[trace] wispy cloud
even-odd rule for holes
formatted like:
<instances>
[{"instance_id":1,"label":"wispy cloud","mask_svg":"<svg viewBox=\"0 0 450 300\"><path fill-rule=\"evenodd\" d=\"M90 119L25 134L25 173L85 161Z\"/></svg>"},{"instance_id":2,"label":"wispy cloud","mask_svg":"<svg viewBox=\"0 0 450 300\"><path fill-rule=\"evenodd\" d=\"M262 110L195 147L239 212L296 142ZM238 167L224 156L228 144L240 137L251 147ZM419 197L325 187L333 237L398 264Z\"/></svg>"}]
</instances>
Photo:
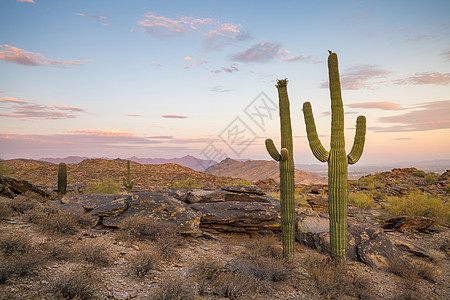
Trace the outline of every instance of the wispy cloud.
<instances>
[{"instance_id":1,"label":"wispy cloud","mask_svg":"<svg viewBox=\"0 0 450 300\"><path fill-rule=\"evenodd\" d=\"M35 1L33 0L18 0L16 1L20 2L35 3Z\"/></svg>"},{"instance_id":2,"label":"wispy cloud","mask_svg":"<svg viewBox=\"0 0 450 300\"><path fill-rule=\"evenodd\" d=\"M219 69L213 70L210 72L215 73L220 73L222 72L231 73L239 71L238 64L233 64L228 67L222 67Z\"/></svg>"},{"instance_id":3,"label":"wispy cloud","mask_svg":"<svg viewBox=\"0 0 450 300\"><path fill-rule=\"evenodd\" d=\"M280 44L276 44L269 42L263 42L254 45L248 48L244 51L234 54L231 58L232 60L242 62L255 62L262 63L267 62L273 59L278 56L286 54L286 50L282 50Z\"/></svg>"},{"instance_id":4,"label":"wispy cloud","mask_svg":"<svg viewBox=\"0 0 450 300\"><path fill-rule=\"evenodd\" d=\"M28 51L15 47L4 44L0 44L0 59L10 62L23 65L32 66L44 65L62 67L70 66L75 65L80 65L83 63L79 61L63 61L50 59L45 57L41 54Z\"/></svg>"},{"instance_id":5,"label":"wispy cloud","mask_svg":"<svg viewBox=\"0 0 450 300\"><path fill-rule=\"evenodd\" d=\"M448 48L444 50L441 52L441 55L445 57L447 59L445 60L450 60L450 48Z\"/></svg>"},{"instance_id":6,"label":"wispy cloud","mask_svg":"<svg viewBox=\"0 0 450 300\"><path fill-rule=\"evenodd\" d=\"M160 117L165 118L172 118L181 119L188 118L188 116L180 115L173 115L169 114L167 115L163 115Z\"/></svg>"},{"instance_id":7,"label":"wispy cloud","mask_svg":"<svg viewBox=\"0 0 450 300\"><path fill-rule=\"evenodd\" d=\"M299 55L293 55L295 56L291 56L283 58L283 61L288 62L299 62L316 63L322 63L323 61L318 59L313 56Z\"/></svg>"},{"instance_id":8,"label":"wispy cloud","mask_svg":"<svg viewBox=\"0 0 450 300\"><path fill-rule=\"evenodd\" d=\"M208 63L208 61L204 60L205 61L200 61L192 58L192 57L187 56L183 58L185 59L184 60L188 62L188 65L183 68L185 69L196 68L198 66Z\"/></svg>"},{"instance_id":9,"label":"wispy cloud","mask_svg":"<svg viewBox=\"0 0 450 300\"><path fill-rule=\"evenodd\" d=\"M421 73L417 73L414 75L407 78L396 80L393 82L398 85L407 84L419 85L423 84L427 84L446 85L450 84L450 73L430 72L425 72Z\"/></svg>"},{"instance_id":10,"label":"wispy cloud","mask_svg":"<svg viewBox=\"0 0 450 300\"><path fill-rule=\"evenodd\" d=\"M398 124L398 125L383 127L369 127L369 129L379 132L397 132L420 131L424 131L450 128L450 100L446 100L442 101L438 101L418 104L412 107L411 111L400 115L380 117L378 120L383 123Z\"/></svg>"},{"instance_id":11,"label":"wispy cloud","mask_svg":"<svg viewBox=\"0 0 450 300\"><path fill-rule=\"evenodd\" d=\"M207 32L204 36L204 44L206 49L213 50L232 44L238 42L250 40L252 38L250 34L246 32L241 32L240 29L241 25L237 24L238 25L226 23L228 24L221 24L216 28Z\"/></svg>"},{"instance_id":12,"label":"wispy cloud","mask_svg":"<svg viewBox=\"0 0 450 300\"><path fill-rule=\"evenodd\" d=\"M103 26L108 26L109 24L105 22L107 19L107 17L102 15L89 15L82 13L77 13L74 15L77 15L85 17L92 19L93 19L100 22Z\"/></svg>"},{"instance_id":13,"label":"wispy cloud","mask_svg":"<svg viewBox=\"0 0 450 300\"><path fill-rule=\"evenodd\" d=\"M373 88L377 84L386 82L386 80L381 80L391 73L391 72L380 68L380 66L374 65L356 65L348 69L340 75L341 88L345 90L352 90L368 88ZM321 88L328 88L328 81L326 81L321 84Z\"/></svg>"},{"instance_id":14,"label":"wispy cloud","mask_svg":"<svg viewBox=\"0 0 450 300\"><path fill-rule=\"evenodd\" d=\"M230 89L226 89L225 87L221 86L215 86L211 88L210 91L217 92L229 92L232 90Z\"/></svg>"},{"instance_id":15,"label":"wispy cloud","mask_svg":"<svg viewBox=\"0 0 450 300\"><path fill-rule=\"evenodd\" d=\"M136 117L140 117L143 115L137 114L125 114L127 116Z\"/></svg>"},{"instance_id":16,"label":"wispy cloud","mask_svg":"<svg viewBox=\"0 0 450 300\"><path fill-rule=\"evenodd\" d=\"M48 106L18 99L11 97L0 98L0 103L4 103L6 106L1 106L0 108L6 111L10 111L10 113L4 114L0 114L0 117L7 117L23 119L63 119L74 118L76 117L75 113L80 112L84 112L85 110L80 108L55 105Z\"/></svg>"},{"instance_id":17,"label":"wispy cloud","mask_svg":"<svg viewBox=\"0 0 450 300\"><path fill-rule=\"evenodd\" d=\"M152 62L152 66L159 67L163 66L163 64L155 62Z\"/></svg>"},{"instance_id":18,"label":"wispy cloud","mask_svg":"<svg viewBox=\"0 0 450 300\"><path fill-rule=\"evenodd\" d=\"M135 29L132 29L132 31L137 30L142 30L150 35L158 37L173 37L187 34L191 30L197 30L200 25L210 24L214 21L210 18L201 18L181 17L174 19L168 17L162 16L158 16L151 12L148 12L142 20L138 21L139 28Z\"/></svg>"},{"instance_id":19,"label":"wispy cloud","mask_svg":"<svg viewBox=\"0 0 450 300\"><path fill-rule=\"evenodd\" d=\"M402 105L394 102L378 101L374 101L376 102L368 102L356 103L346 104L346 106L354 108L364 108L368 109L375 108L373 109L392 110L399 110L403 109Z\"/></svg>"}]
</instances>

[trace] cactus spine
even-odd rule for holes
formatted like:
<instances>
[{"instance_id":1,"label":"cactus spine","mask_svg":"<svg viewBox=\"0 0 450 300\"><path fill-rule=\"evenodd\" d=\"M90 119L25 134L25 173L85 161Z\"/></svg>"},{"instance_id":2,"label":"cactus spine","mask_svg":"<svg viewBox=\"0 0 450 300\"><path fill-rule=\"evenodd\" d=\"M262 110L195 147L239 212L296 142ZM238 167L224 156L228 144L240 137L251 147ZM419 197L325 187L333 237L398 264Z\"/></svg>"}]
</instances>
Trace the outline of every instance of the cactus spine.
<instances>
[{"instance_id":1,"label":"cactus spine","mask_svg":"<svg viewBox=\"0 0 450 300\"><path fill-rule=\"evenodd\" d=\"M123 182L126 189L127 193L131 193L134 184L134 180L132 181L130 181L130 162L131 161L127 160L127 178L123 178Z\"/></svg>"},{"instance_id":2,"label":"cactus spine","mask_svg":"<svg viewBox=\"0 0 450 300\"><path fill-rule=\"evenodd\" d=\"M329 83L331 102L331 128L330 151L325 150L320 141L317 133L311 106L309 102L303 103L303 111L309 144L314 156L322 162L328 162L328 187L329 193L328 198L329 204L330 226L330 248L332 258L338 260L344 260L346 255L347 239L347 199L348 195L347 174L348 164L355 164L360 158L364 149L366 126L366 118L363 116L358 116L356 124L356 130L353 147L347 156L345 152L344 121L344 113L342 100L338 67L338 61L336 53L330 53L328 59L329 79Z\"/></svg>"},{"instance_id":3,"label":"cactus spine","mask_svg":"<svg viewBox=\"0 0 450 300\"><path fill-rule=\"evenodd\" d=\"M290 116L290 107L287 89L287 79L277 80L277 85L279 100L280 126L281 130L281 153L279 153L274 144L272 139L267 139L265 143L267 151L273 159L279 162L280 172L280 189L281 211L282 235L283 257L288 259L293 258L294 251L295 231L295 216L294 193L295 189L294 184L294 170L293 149L292 130Z\"/></svg>"},{"instance_id":4,"label":"cactus spine","mask_svg":"<svg viewBox=\"0 0 450 300\"><path fill-rule=\"evenodd\" d=\"M65 163L61 162L58 166L58 194L63 195L67 194L66 193L67 185L67 167Z\"/></svg>"}]
</instances>

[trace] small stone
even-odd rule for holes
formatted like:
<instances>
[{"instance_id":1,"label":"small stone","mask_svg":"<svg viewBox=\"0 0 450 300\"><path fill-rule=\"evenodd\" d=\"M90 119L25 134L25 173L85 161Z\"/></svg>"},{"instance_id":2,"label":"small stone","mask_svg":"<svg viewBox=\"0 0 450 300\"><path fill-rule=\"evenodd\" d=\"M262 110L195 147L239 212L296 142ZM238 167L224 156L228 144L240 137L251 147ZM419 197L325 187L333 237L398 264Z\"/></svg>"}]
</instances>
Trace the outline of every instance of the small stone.
<instances>
[{"instance_id":1,"label":"small stone","mask_svg":"<svg viewBox=\"0 0 450 300\"><path fill-rule=\"evenodd\" d=\"M141 250L139 249L141 248L137 245L133 245L133 248L137 251Z\"/></svg>"}]
</instances>

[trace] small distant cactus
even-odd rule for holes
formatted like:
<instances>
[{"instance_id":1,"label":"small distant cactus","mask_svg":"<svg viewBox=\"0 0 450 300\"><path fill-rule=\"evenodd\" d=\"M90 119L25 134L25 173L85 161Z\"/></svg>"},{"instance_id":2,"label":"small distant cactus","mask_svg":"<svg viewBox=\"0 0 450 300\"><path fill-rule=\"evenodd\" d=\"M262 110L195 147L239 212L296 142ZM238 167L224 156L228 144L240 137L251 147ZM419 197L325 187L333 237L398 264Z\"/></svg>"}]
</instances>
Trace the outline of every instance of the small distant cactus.
<instances>
[{"instance_id":1,"label":"small distant cactus","mask_svg":"<svg viewBox=\"0 0 450 300\"><path fill-rule=\"evenodd\" d=\"M283 257L288 259L293 258L294 253L295 231L295 211L294 194L295 190L294 181L293 139L292 138L292 131L290 115L290 107L287 89L287 79L277 80L276 86L278 90L281 137L281 152L277 150L272 139L266 139L265 143L267 151L274 160L279 162L280 172L280 192L281 212L282 234Z\"/></svg>"},{"instance_id":2,"label":"small distant cactus","mask_svg":"<svg viewBox=\"0 0 450 300\"><path fill-rule=\"evenodd\" d=\"M328 162L328 186L329 192L328 197L329 205L330 227L330 245L332 258L338 260L345 260L347 241L347 211L348 189L347 180L348 164L353 164L357 162L362 155L365 141L366 125L366 118L363 116L358 116L356 124L356 132L352 149L347 156L345 149L344 124L344 114L338 67L338 61L336 53L329 52L328 62L329 76L329 83L331 102L331 132L330 151L328 152L321 143L318 137L310 102L303 103L303 112L306 126L307 136L311 150L316 158L322 162Z\"/></svg>"},{"instance_id":3,"label":"small distant cactus","mask_svg":"<svg viewBox=\"0 0 450 300\"><path fill-rule=\"evenodd\" d=\"M67 167L65 163L61 162L58 166L58 194L63 195L67 194L66 193L67 185Z\"/></svg>"},{"instance_id":4,"label":"small distant cactus","mask_svg":"<svg viewBox=\"0 0 450 300\"><path fill-rule=\"evenodd\" d=\"M127 160L127 178L123 178L123 182L126 189L127 193L131 193L134 184L134 180L132 181L131 182L130 175L130 162L131 161Z\"/></svg>"}]
</instances>

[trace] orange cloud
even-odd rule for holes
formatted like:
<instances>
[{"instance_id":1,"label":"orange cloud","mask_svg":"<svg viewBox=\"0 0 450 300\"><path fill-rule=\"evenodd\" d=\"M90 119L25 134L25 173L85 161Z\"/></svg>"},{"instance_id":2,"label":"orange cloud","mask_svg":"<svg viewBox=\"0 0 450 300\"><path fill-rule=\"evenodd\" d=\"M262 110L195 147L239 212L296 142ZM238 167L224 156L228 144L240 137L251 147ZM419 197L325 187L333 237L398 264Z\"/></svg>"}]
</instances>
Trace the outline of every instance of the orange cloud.
<instances>
[{"instance_id":1,"label":"orange cloud","mask_svg":"<svg viewBox=\"0 0 450 300\"><path fill-rule=\"evenodd\" d=\"M10 46L6 44L2 45L0 43L0 59L3 60L18 64L30 66L45 65L62 67L76 65L81 65L82 63L78 61L62 61L45 58L42 54L30 52L16 47Z\"/></svg>"},{"instance_id":2,"label":"orange cloud","mask_svg":"<svg viewBox=\"0 0 450 300\"><path fill-rule=\"evenodd\" d=\"M377 102L371 102L355 103L347 104L345 105L350 107L357 108L372 108L386 110L399 110L403 109L402 105L397 103L391 102L379 101L375 101Z\"/></svg>"},{"instance_id":3,"label":"orange cloud","mask_svg":"<svg viewBox=\"0 0 450 300\"><path fill-rule=\"evenodd\" d=\"M109 137L137 137L135 134L127 132L122 131L110 130L69 130L65 131L61 131L62 133L77 134L81 134L90 136Z\"/></svg>"},{"instance_id":4,"label":"orange cloud","mask_svg":"<svg viewBox=\"0 0 450 300\"><path fill-rule=\"evenodd\" d=\"M143 115L137 114L126 114L126 116L139 117Z\"/></svg>"},{"instance_id":5,"label":"orange cloud","mask_svg":"<svg viewBox=\"0 0 450 300\"><path fill-rule=\"evenodd\" d=\"M241 25L237 25L228 23L226 24L221 24L216 28L207 32L204 36L204 44L207 49L215 49L237 42L251 40L251 36L247 33L242 33L240 30Z\"/></svg>"},{"instance_id":6,"label":"orange cloud","mask_svg":"<svg viewBox=\"0 0 450 300\"><path fill-rule=\"evenodd\" d=\"M176 118L181 119L188 118L188 116L178 115L163 115L160 117L165 118Z\"/></svg>"},{"instance_id":7,"label":"orange cloud","mask_svg":"<svg viewBox=\"0 0 450 300\"><path fill-rule=\"evenodd\" d=\"M394 83L399 85L402 84L412 84L416 85L425 84L429 84L446 85L450 84L450 73L430 72L424 72L422 73L417 73L413 76L411 76L407 78L394 81Z\"/></svg>"}]
</instances>

